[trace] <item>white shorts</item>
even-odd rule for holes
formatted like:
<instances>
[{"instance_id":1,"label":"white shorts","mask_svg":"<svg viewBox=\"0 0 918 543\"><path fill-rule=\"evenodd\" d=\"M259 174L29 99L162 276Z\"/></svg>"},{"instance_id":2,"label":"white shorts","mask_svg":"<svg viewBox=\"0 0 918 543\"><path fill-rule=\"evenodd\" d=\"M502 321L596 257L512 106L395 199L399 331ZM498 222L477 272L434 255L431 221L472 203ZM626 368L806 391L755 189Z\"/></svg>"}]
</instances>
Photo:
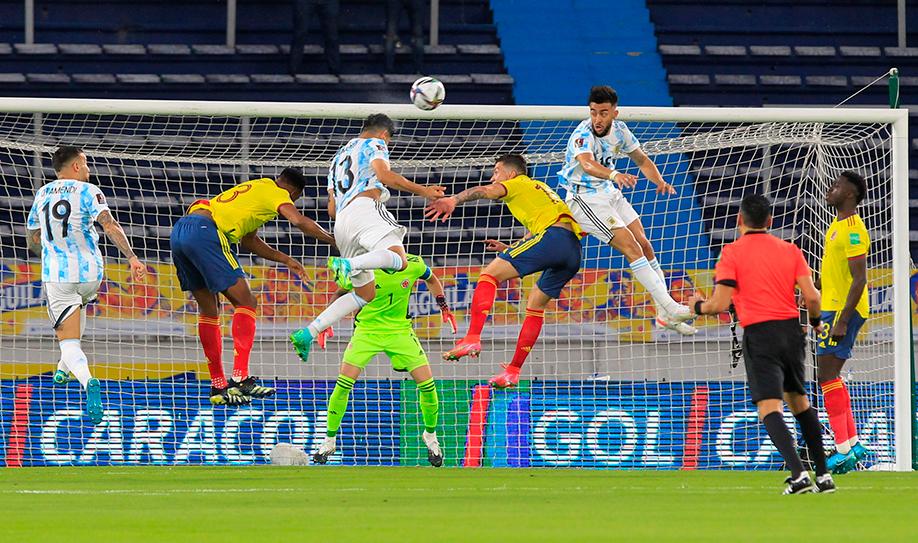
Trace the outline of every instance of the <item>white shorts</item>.
<instances>
[{"instance_id":1,"label":"white shorts","mask_svg":"<svg viewBox=\"0 0 918 543\"><path fill-rule=\"evenodd\" d=\"M74 312L79 311L89 303L96 299L101 281L82 283L57 283L51 282L43 283L48 301L48 314L54 330L58 328L64 320Z\"/></svg>"},{"instance_id":2,"label":"white shorts","mask_svg":"<svg viewBox=\"0 0 918 543\"><path fill-rule=\"evenodd\" d=\"M621 192L616 194L592 193L593 194L569 194L566 201L575 219L580 225L583 231L609 244L614 236L614 230L626 227L640 217Z\"/></svg>"},{"instance_id":3,"label":"white shorts","mask_svg":"<svg viewBox=\"0 0 918 543\"><path fill-rule=\"evenodd\" d=\"M399 224L382 203L367 197L358 197L349 203L345 209L337 213L334 225L335 242L342 257L351 258L378 249L386 249L396 245L401 246L407 229ZM355 288L368 284L375 279L372 270L363 270L351 275L351 282Z\"/></svg>"}]
</instances>

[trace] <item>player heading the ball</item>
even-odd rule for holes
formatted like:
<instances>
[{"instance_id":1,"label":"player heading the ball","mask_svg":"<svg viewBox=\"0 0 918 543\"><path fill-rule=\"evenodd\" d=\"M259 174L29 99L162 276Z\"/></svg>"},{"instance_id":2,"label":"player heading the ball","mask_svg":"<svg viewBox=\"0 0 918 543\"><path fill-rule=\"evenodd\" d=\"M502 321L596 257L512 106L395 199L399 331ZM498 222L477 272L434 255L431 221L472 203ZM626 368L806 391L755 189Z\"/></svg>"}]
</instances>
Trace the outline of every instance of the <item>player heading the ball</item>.
<instances>
[{"instance_id":1,"label":"player heading the ball","mask_svg":"<svg viewBox=\"0 0 918 543\"><path fill-rule=\"evenodd\" d=\"M444 360L457 360L465 356L477 357L482 349L480 338L487 317L494 302L498 285L507 280L542 272L527 301L526 314L512 361L503 366L503 371L490 379L490 384L498 389L516 386L525 360L538 338L543 324L545 308L551 300L559 297L564 286L580 271L582 229L562 199L547 184L528 178L526 161L521 155L509 154L498 158L494 166L491 184L470 188L457 195L440 199L428 205L426 216L432 221L448 219L459 204L480 199L499 199L506 203L511 213L530 233L510 246L496 240L486 240L488 250L500 251L496 258L481 271L469 310L470 324L465 337L452 349L443 354Z\"/></svg>"},{"instance_id":2,"label":"player heading the ball","mask_svg":"<svg viewBox=\"0 0 918 543\"><path fill-rule=\"evenodd\" d=\"M276 179L262 178L239 184L209 200L199 200L193 203L188 214L176 222L170 237L173 262L183 291L190 291L199 307L198 331L212 381L210 400L211 404L236 406L250 403L252 398L264 398L274 394L276 390L258 384L257 379L249 374L249 360L256 330L256 297L251 291L231 244L238 244L264 259L285 264L292 271L302 277L305 273L303 265L284 253L271 247L256 234L260 227L280 214L308 236L334 245L334 238L313 220L302 215L293 204L302 195L306 182L302 172L293 168L285 168ZM222 368L222 342L219 309L219 296L221 292L236 308L231 322L235 356L232 378L227 382Z\"/></svg>"},{"instance_id":3,"label":"player heading the ball","mask_svg":"<svg viewBox=\"0 0 918 543\"><path fill-rule=\"evenodd\" d=\"M127 259L133 280L140 281L146 275L146 268L136 256L124 231L112 215L101 190L89 182L90 172L85 153L78 147L62 146L52 155L52 166L56 173L56 179L42 186L37 192L27 219L27 241L30 251L41 257L43 285L48 302L48 314L59 342L61 357L53 379L56 384L65 384L71 372L86 392L88 416L94 425L103 421L100 381L90 375L87 357L80 346L87 319L86 305L96 299L104 275L104 263L94 222L99 222L106 234Z\"/></svg>"},{"instance_id":4,"label":"player heading the ball","mask_svg":"<svg viewBox=\"0 0 918 543\"><path fill-rule=\"evenodd\" d=\"M407 266L407 256L402 242L406 231L386 208L385 203L390 197L389 188L405 191L433 200L444 196L444 187L418 185L390 169L388 145L395 133L395 125L389 117L382 113L370 115L364 122L360 134L338 150L329 168L328 179L328 213L334 220L334 233L338 248L342 256L329 258L328 265L339 287L354 290L348 295L336 299L306 328L295 331L290 337L293 347L302 360L307 361L312 343L321 332L345 316L358 310L374 299L376 295L373 270L401 271Z\"/></svg>"},{"instance_id":5,"label":"player heading the ball","mask_svg":"<svg viewBox=\"0 0 918 543\"><path fill-rule=\"evenodd\" d=\"M618 96L612 88L607 86L593 86L590 91L588 102L590 118L580 123L570 136L566 150L564 164L559 173L560 187L566 190L566 201L576 219L585 231L623 254L630 264L633 276L652 297L656 308L657 325L674 330L683 335L694 335L698 330L683 321L693 318L689 308L676 302L669 294L664 274L638 215L620 189L636 187L637 176L616 171L613 166L615 159L628 156L647 178L656 185L658 194L675 195L675 189L665 181L654 163L642 150L639 143L624 122L616 120L618 113Z\"/></svg>"}]
</instances>

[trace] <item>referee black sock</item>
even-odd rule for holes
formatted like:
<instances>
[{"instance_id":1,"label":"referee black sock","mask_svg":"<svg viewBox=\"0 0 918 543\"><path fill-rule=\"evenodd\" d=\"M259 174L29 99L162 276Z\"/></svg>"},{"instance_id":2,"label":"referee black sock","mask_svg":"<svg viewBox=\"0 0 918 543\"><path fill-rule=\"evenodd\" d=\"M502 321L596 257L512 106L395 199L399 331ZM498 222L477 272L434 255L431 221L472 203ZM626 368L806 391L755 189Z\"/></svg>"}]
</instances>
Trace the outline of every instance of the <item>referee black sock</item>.
<instances>
[{"instance_id":1,"label":"referee black sock","mask_svg":"<svg viewBox=\"0 0 918 543\"><path fill-rule=\"evenodd\" d=\"M802 462L794 446L793 438L786 425L780 412L775 411L764 417L763 422L771 439L790 470L794 479L798 478L804 472Z\"/></svg>"},{"instance_id":2,"label":"referee black sock","mask_svg":"<svg viewBox=\"0 0 918 543\"><path fill-rule=\"evenodd\" d=\"M819 420L816 410L812 407L800 413L795 415L796 418L801 427L803 437L806 442L811 460L814 462L817 476L827 473L826 460L822 435L822 426Z\"/></svg>"}]
</instances>

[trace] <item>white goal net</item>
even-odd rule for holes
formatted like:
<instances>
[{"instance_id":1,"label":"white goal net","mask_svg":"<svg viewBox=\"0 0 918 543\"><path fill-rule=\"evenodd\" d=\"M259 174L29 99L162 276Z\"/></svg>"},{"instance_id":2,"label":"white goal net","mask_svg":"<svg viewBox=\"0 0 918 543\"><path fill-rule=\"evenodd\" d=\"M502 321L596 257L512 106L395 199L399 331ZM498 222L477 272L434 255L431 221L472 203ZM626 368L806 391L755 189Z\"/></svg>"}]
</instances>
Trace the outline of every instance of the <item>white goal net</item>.
<instances>
[{"instance_id":1,"label":"white goal net","mask_svg":"<svg viewBox=\"0 0 918 543\"><path fill-rule=\"evenodd\" d=\"M260 303L250 372L278 388L278 395L239 409L210 406L207 368L196 334L196 306L179 288L168 250L171 227L194 199L211 197L248 179L276 176L284 166L302 168L309 182L299 209L329 229L325 190L328 165L336 150L355 135L368 112L387 112L400 129L390 146L393 168L416 182L445 184L451 194L489 180L494 158L509 151L526 155L532 177L555 186L569 133L588 114L585 108L444 106L431 114L400 106L0 100L0 456L7 465L265 463L275 443L290 443L311 453L324 436L326 403L352 329L350 319L338 325L326 351L315 350L306 365L292 352L286 337L320 313L336 290L323 264L330 251L279 219L259 230L266 242L301 260L309 271L303 278L240 251L239 256ZM525 366L519 389L495 391L486 382L512 355L533 277L501 285L483 337L482 357L448 364L439 355L457 339L441 324L436 304L421 282L411 301L414 324L430 359L441 397L439 433L448 466L549 466L671 469L777 469L782 464L749 404L742 362L734 358L735 340L728 315L699 319L697 336L685 337L655 327L653 302L633 278L623 258L592 238L585 240L583 270L547 309L545 327ZM910 300L907 225L903 146L892 124L903 117L896 111L621 109L621 116L678 194L657 196L645 178L625 194L640 215L676 300L711 291L713 269L722 246L734 239L738 204L743 195L762 192L774 201L774 234L798 244L818 271L825 232L833 217L823 198L833 177L850 168L867 176L870 193L860 209L873 241L868 261L871 313L846 372L860 436L872 453L863 467L904 468L910 465ZM83 343L93 373L103 381L104 422L93 427L86 418L80 384L55 385L50 378L60 356L44 306L38 259L27 253L25 222L36 188L51 179L50 154L62 144L84 148L96 183L150 271L142 284L130 282L125 263L106 239L106 278L91 314ZM468 324L466 314L481 266L494 257L483 248L485 238L513 241L526 233L499 201L466 203L448 223L425 223L422 198L394 193L387 207L408 230L405 248L425 259L443 281L462 333ZM369 366L354 389L331 463L382 465L426 464L415 385L380 356ZM231 353L228 303L223 314L225 353ZM626 157L616 165L621 172L639 173Z\"/></svg>"}]
</instances>

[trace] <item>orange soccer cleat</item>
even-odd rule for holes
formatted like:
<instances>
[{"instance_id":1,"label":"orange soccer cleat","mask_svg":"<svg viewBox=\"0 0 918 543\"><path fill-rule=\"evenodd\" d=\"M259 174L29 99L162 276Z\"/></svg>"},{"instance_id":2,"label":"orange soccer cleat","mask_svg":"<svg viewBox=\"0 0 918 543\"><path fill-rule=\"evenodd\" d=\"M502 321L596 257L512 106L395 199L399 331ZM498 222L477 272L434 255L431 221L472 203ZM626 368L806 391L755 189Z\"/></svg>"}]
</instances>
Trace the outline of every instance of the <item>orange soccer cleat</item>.
<instances>
[{"instance_id":1,"label":"orange soccer cleat","mask_svg":"<svg viewBox=\"0 0 918 543\"><path fill-rule=\"evenodd\" d=\"M464 338L458 342L455 347L443 353L443 359L449 361L456 361L465 356L470 356L474 358L477 358L482 349L480 341Z\"/></svg>"},{"instance_id":2,"label":"orange soccer cleat","mask_svg":"<svg viewBox=\"0 0 918 543\"><path fill-rule=\"evenodd\" d=\"M503 371L489 379L489 383L493 388L502 389L516 387L518 384L520 376L520 368L506 364L502 364Z\"/></svg>"}]
</instances>

